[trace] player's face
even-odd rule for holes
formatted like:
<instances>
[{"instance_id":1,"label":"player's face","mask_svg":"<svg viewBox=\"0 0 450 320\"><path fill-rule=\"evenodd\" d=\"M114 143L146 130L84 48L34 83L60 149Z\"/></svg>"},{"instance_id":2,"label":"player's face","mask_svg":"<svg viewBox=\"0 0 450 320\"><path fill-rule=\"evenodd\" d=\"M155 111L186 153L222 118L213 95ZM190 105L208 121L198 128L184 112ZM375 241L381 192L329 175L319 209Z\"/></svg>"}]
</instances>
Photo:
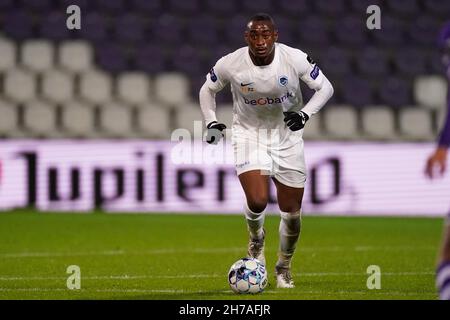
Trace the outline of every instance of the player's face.
<instances>
[{"instance_id":1,"label":"player's face","mask_svg":"<svg viewBox=\"0 0 450 320\"><path fill-rule=\"evenodd\" d=\"M245 33L245 38L247 43L249 47L250 52L256 57L262 59L266 58L271 55L274 49L274 44L278 38L278 32L274 28L273 24L269 21L252 21L247 25L247 29Z\"/></svg>"}]
</instances>

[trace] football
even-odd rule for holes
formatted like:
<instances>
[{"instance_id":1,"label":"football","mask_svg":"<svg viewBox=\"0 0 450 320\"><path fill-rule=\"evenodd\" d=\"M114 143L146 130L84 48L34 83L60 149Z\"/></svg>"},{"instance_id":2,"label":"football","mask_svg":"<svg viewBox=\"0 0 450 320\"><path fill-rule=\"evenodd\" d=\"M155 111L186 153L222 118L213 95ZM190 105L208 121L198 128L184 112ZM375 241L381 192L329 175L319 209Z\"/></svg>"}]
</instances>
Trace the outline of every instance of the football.
<instances>
[{"instance_id":1,"label":"football","mask_svg":"<svg viewBox=\"0 0 450 320\"><path fill-rule=\"evenodd\" d=\"M240 294L254 294L262 292L266 287L268 282L267 278L267 274L265 266L258 260L253 258L242 258L234 263L231 267L228 274L228 282L233 292Z\"/></svg>"}]
</instances>

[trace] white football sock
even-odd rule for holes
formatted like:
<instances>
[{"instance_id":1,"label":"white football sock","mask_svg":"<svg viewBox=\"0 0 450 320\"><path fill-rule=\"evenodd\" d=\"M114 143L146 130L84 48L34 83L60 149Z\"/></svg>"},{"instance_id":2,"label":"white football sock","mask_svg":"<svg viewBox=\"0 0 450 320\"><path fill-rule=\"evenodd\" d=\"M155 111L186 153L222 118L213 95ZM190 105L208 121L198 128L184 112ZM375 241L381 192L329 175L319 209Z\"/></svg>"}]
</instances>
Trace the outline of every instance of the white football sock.
<instances>
[{"instance_id":1,"label":"white football sock","mask_svg":"<svg viewBox=\"0 0 450 320\"><path fill-rule=\"evenodd\" d=\"M263 228L265 217L265 210L259 213L256 213L250 210L247 203L245 203L244 210L247 223L248 230L252 239L261 239L263 236Z\"/></svg>"},{"instance_id":2,"label":"white football sock","mask_svg":"<svg viewBox=\"0 0 450 320\"><path fill-rule=\"evenodd\" d=\"M300 235L301 229L301 209L296 212L291 213L285 212L280 211L281 218L279 227L280 243L278 257L278 261L276 265L279 268L290 268L291 260L293 255Z\"/></svg>"}]
</instances>

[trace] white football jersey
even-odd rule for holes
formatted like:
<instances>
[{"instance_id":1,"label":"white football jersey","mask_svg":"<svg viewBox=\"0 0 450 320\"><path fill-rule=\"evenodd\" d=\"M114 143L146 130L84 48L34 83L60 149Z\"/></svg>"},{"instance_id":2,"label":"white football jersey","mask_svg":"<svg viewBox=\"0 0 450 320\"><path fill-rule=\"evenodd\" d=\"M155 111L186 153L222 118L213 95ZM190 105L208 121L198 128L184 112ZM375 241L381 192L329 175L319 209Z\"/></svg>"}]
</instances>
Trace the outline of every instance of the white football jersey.
<instances>
[{"instance_id":1,"label":"white football jersey","mask_svg":"<svg viewBox=\"0 0 450 320\"><path fill-rule=\"evenodd\" d=\"M248 53L248 47L241 48L219 59L206 77L206 86L214 92L219 92L230 82L233 99L233 140L242 135L251 136L262 129L271 130L269 145L281 147L301 142L303 130L292 132L284 123L283 111L300 111L303 107L303 101L300 86L300 80L306 83L309 88L316 90L321 88L325 77L313 60L302 51L276 42L274 59L271 64L264 66L255 66Z\"/></svg>"}]
</instances>

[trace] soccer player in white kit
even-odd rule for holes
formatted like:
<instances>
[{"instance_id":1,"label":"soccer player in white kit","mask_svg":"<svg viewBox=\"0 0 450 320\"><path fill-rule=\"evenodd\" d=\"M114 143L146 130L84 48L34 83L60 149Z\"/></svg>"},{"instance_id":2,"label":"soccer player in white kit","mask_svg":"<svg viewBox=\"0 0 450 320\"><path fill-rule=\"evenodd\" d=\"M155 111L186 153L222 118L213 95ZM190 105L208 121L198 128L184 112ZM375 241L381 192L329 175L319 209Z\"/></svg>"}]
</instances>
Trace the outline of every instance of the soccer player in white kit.
<instances>
[{"instance_id":1,"label":"soccer player in white kit","mask_svg":"<svg viewBox=\"0 0 450 320\"><path fill-rule=\"evenodd\" d=\"M239 49L219 59L207 76L199 94L200 104L208 132L207 142L215 144L219 141L226 126L218 121L215 114L215 94L230 84L233 97L232 143L234 150L236 170L247 200L244 209L249 233L248 256L259 259L265 265L264 247L265 231L263 227L266 208L269 196L269 177L273 178L277 191L277 198L281 216L279 229L280 245L275 269L278 288L293 288L294 284L291 274L291 262L300 233L301 223L301 206L306 178L306 170L304 158L302 134L306 121L323 107L333 94L333 87L314 61L303 52L277 42L278 32L272 18L266 14L257 14L250 19L244 35L248 46ZM300 79L316 92L304 106L300 87Z\"/></svg>"}]
</instances>

